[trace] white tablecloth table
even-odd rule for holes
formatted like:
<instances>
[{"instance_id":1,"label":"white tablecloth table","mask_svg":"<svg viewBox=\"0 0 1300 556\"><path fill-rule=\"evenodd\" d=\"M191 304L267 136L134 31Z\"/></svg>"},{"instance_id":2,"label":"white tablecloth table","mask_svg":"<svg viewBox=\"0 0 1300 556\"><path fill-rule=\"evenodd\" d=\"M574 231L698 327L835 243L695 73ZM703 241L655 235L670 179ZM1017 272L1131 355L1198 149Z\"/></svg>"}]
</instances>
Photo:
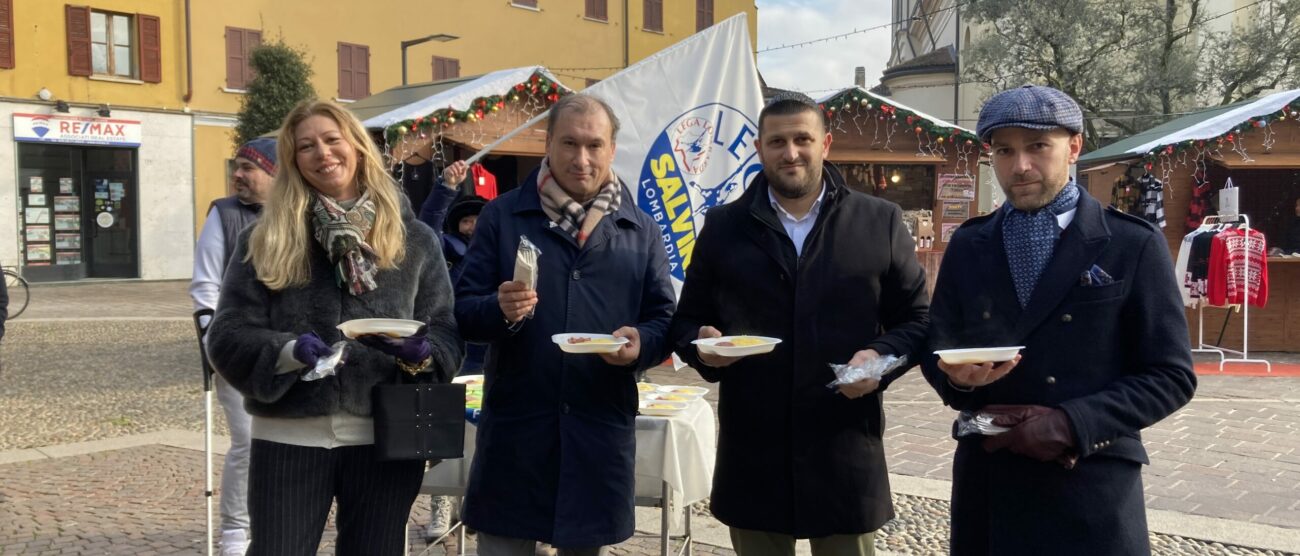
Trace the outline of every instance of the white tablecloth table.
<instances>
[{"instance_id":1,"label":"white tablecloth table","mask_svg":"<svg viewBox=\"0 0 1300 556\"><path fill-rule=\"evenodd\" d=\"M640 416L636 418L635 496L637 505L664 508L661 523L662 554L668 554L669 508L681 508L708 497L712 484L716 446L716 426L712 408L704 399L693 400L680 414L668 417ZM464 458L443 461L426 472L421 489L421 494L463 496L467 487L470 465L475 451L477 427L467 422ZM690 550L689 510L685 512L686 536L684 550Z\"/></svg>"}]
</instances>

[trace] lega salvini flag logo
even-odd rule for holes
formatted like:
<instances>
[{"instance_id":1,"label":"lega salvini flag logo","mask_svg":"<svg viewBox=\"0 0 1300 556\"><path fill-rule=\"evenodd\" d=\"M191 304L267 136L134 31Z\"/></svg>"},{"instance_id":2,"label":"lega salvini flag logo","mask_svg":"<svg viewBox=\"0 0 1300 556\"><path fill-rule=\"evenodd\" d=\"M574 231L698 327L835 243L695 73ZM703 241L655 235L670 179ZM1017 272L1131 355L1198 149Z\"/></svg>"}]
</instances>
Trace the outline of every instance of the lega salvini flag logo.
<instances>
[{"instance_id":1,"label":"lega salvini flag logo","mask_svg":"<svg viewBox=\"0 0 1300 556\"><path fill-rule=\"evenodd\" d=\"M762 97L748 31L747 14L738 14L687 38L586 89L610 103L622 121L614 165L615 172L628 180L638 207L651 216L660 231L675 289L681 286L708 209L738 199L753 176L761 170L754 143L757 136L756 119L762 107Z\"/></svg>"},{"instance_id":2,"label":"lega salvini flag logo","mask_svg":"<svg viewBox=\"0 0 1300 556\"><path fill-rule=\"evenodd\" d=\"M659 135L652 144L640 174L638 203L660 226L672 274L680 280L684 279L685 268L689 266L696 238L696 216L705 213L710 208L738 196L753 175L762 169L756 158L755 140L758 127L748 115L724 103L711 103L690 110L672 121Z\"/></svg>"}]
</instances>

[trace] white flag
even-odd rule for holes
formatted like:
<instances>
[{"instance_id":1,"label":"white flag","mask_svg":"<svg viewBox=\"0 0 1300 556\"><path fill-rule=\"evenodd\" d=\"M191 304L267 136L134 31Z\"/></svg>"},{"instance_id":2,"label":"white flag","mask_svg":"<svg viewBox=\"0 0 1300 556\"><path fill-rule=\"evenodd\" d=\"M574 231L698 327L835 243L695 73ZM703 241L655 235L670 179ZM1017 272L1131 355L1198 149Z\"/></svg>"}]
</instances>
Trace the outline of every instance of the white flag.
<instances>
[{"instance_id":1,"label":"white flag","mask_svg":"<svg viewBox=\"0 0 1300 556\"><path fill-rule=\"evenodd\" d=\"M762 96L748 31L747 14L741 13L698 33L584 90L609 103L621 122L613 171L626 182L639 206L658 223L668 255L670 270L678 291L693 250L706 210L739 197L752 177L761 170L755 146L758 130L757 119L762 107Z\"/></svg>"}]
</instances>

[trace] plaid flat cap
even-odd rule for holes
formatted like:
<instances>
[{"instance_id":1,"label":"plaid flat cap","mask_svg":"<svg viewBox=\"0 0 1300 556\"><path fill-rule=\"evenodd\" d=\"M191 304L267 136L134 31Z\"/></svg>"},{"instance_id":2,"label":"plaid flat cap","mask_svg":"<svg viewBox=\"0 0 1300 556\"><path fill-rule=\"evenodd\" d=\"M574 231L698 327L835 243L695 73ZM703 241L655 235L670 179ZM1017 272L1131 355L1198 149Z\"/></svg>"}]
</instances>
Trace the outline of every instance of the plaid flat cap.
<instances>
[{"instance_id":1,"label":"plaid flat cap","mask_svg":"<svg viewBox=\"0 0 1300 556\"><path fill-rule=\"evenodd\" d=\"M1083 116L1079 105L1068 95L1054 88L1043 86L1026 85L1019 88L1004 91L990 98L981 109L977 126L977 134L983 142L988 142L993 132L997 129L1007 127L1020 127L1039 130L1045 130L1060 127L1075 133L1083 133Z\"/></svg>"}]
</instances>

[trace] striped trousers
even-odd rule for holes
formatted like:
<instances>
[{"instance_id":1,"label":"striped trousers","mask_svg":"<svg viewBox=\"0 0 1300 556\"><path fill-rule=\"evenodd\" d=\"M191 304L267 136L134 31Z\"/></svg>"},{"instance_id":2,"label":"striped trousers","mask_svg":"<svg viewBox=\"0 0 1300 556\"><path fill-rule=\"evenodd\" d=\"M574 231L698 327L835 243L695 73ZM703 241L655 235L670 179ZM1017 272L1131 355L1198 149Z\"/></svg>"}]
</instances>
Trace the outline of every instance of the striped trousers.
<instances>
[{"instance_id":1,"label":"striped trousers","mask_svg":"<svg viewBox=\"0 0 1300 556\"><path fill-rule=\"evenodd\" d=\"M376 462L373 445L351 446L330 449L291 445L255 439L251 449L248 492L252 543L246 556L308 556L316 554L332 503L337 500L337 537L335 553L339 556L363 555L368 556L401 555L405 547L405 528L411 507L418 493L424 470L423 461Z\"/></svg>"}]
</instances>

